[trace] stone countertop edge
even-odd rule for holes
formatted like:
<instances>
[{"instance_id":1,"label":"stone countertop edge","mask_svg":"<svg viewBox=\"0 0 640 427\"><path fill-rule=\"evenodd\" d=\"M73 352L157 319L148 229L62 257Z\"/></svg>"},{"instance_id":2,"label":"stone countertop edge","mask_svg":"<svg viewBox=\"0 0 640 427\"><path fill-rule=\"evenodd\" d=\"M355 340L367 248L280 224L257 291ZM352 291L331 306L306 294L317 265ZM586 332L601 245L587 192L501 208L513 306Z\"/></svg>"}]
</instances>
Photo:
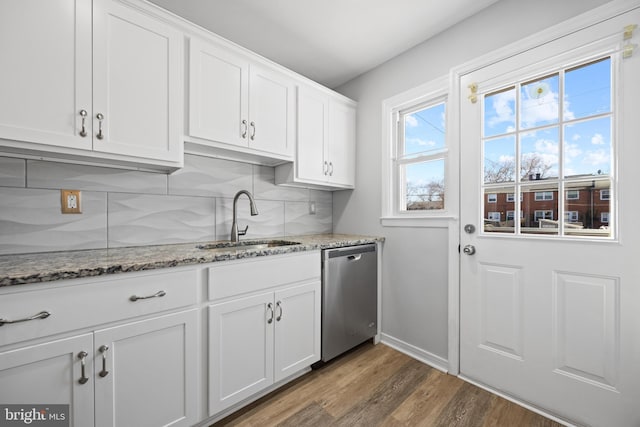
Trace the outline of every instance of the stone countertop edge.
<instances>
[{"instance_id":1,"label":"stone countertop edge","mask_svg":"<svg viewBox=\"0 0 640 427\"><path fill-rule=\"evenodd\" d=\"M0 287L37 283L121 273L200 264L297 252L326 249L379 242L383 242L385 238L348 234L322 234L316 235L293 236L249 239L246 240L281 240L300 243L299 244L258 249L235 249L210 251L196 247L218 242L200 242L105 249L98 249L7 255L0 255Z\"/></svg>"}]
</instances>

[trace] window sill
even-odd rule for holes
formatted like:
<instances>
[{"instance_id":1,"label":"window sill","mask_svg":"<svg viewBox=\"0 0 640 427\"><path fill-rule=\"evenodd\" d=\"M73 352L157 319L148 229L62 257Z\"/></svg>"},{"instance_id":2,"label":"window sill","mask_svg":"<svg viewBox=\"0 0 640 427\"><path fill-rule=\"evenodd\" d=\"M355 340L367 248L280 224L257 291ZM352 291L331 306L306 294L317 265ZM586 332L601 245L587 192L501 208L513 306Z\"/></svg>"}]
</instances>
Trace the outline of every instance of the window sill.
<instances>
[{"instance_id":1,"label":"window sill","mask_svg":"<svg viewBox=\"0 0 640 427\"><path fill-rule=\"evenodd\" d=\"M435 228L448 228L452 222L459 220L457 216L449 215L434 215L432 216L389 216L380 218L380 222L383 227L412 227Z\"/></svg>"}]
</instances>

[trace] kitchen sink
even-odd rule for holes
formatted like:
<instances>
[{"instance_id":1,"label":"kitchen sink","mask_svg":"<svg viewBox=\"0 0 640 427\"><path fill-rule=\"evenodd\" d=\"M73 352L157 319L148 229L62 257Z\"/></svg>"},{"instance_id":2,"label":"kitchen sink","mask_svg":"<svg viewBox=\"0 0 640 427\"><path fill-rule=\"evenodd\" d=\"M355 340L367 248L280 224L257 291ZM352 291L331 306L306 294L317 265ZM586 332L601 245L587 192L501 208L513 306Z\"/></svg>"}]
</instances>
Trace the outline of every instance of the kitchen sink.
<instances>
[{"instance_id":1,"label":"kitchen sink","mask_svg":"<svg viewBox=\"0 0 640 427\"><path fill-rule=\"evenodd\" d=\"M220 251L247 250L256 250L286 246L297 245L301 243L297 242L280 240L246 240L248 241L230 242L218 242L196 246L196 248L205 250Z\"/></svg>"}]
</instances>

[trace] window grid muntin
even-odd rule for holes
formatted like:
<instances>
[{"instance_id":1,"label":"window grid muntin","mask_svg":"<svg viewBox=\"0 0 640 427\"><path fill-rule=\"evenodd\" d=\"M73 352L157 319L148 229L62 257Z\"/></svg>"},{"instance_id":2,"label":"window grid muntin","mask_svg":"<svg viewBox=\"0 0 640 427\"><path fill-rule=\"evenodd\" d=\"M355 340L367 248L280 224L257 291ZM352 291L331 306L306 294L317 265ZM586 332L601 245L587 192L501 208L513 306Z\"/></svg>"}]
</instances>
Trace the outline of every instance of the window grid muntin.
<instances>
[{"instance_id":1,"label":"window grid muntin","mask_svg":"<svg viewBox=\"0 0 640 427\"><path fill-rule=\"evenodd\" d=\"M593 176L588 178L594 181L609 181L610 188L601 192L601 200L611 200L610 193L613 189L617 170L615 128L617 98L616 100L615 75L620 55L605 54L598 58L581 62L569 67L552 72L541 73L538 78L530 78L522 82L509 84L481 95L481 169L483 176L480 187L483 195L495 188L502 188L506 185L515 185L515 193L520 194L520 199L515 201L515 210L521 209L523 190L531 184L520 174L522 156L520 136L523 134L558 127L559 131L558 148L558 165L559 171L557 179L550 179L544 183L556 185L558 196L558 218L564 218L565 206L561 201L560 195L565 193L565 185L574 181L584 180L585 177L564 176L565 163L564 165L565 126L609 117L611 121L610 138L610 173L605 176ZM606 60L609 60L609 103L610 111L584 116L574 119L565 120L565 76L567 72ZM557 122L529 128L520 129L521 89L524 84L541 80L556 73L559 75L558 118ZM516 145L514 182L506 182L486 183L484 179L485 161L485 143L489 141L504 138L508 136L515 136ZM484 114L486 110L486 101L489 96L505 92L515 88L515 130L503 133L493 134L485 137L485 123ZM519 221L515 221L513 231L502 233L487 232L482 228L480 233L495 236L512 235L518 237L548 237L548 235L542 236L525 234L521 229ZM558 232L554 238L560 238L569 240L575 238L574 234L569 235L565 233L564 221L559 221ZM587 236L601 240L615 240L617 231L613 228L607 236ZM482 201L482 212L486 212L485 199L483 196ZM607 218L609 221L611 212L607 212ZM615 209L612 202L610 209ZM602 193L609 194L603 197Z\"/></svg>"}]
</instances>

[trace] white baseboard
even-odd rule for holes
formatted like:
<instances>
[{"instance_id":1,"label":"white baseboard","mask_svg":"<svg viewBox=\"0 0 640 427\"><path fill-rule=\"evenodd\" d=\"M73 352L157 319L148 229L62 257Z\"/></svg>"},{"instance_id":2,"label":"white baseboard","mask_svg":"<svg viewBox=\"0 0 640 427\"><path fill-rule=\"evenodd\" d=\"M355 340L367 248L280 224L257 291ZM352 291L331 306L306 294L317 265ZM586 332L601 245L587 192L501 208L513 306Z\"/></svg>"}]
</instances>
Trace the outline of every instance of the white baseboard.
<instances>
[{"instance_id":1,"label":"white baseboard","mask_svg":"<svg viewBox=\"0 0 640 427\"><path fill-rule=\"evenodd\" d=\"M428 365L445 373L448 373L448 360L422 349L391 336L381 332L381 342L386 345L395 349L407 355Z\"/></svg>"}]
</instances>

